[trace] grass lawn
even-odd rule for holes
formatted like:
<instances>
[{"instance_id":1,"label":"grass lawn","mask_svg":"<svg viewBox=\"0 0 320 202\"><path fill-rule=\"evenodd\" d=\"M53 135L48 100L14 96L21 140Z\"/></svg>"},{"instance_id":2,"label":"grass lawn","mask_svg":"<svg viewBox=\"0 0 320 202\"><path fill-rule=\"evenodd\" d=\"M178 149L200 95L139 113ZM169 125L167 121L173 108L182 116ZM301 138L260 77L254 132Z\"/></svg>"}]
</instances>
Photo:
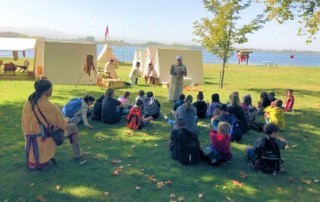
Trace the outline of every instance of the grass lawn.
<instances>
[{"instance_id":1,"label":"grass lawn","mask_svg":"<svg viewBox=\"0 0 320 202\"><path fill-rule=\"evenodd\" d=\"M223 89L218 88L219 65L209 65L204 65L205 84L198 87L204 90L205 101L211 101L211 93L219 93L222 102L226 102L231 92L235 90L240 91L240 97L250 92L253 98L253 103L257 102L261 91L274 91L278 99L284 99L288 88L294 89L295 103L295 112L285 114L287 128L280 135L286 138L289 142L290 148L282 152L282 157L285 162L282 166L287 171L274 176L256 172L250 168L244 152L246 146L254 143L255 139L264 134L250 131L243 136L243 140L239 143L232 143L231 148L234 157L230 164L212 167L204 163L193 166L184 166L171 159L168 147L170 135L170 129L162 118L158 119L139 131L135 131L129 136L131 130L126 128L124 119L120 124L112 125L97 122L93 122L94 129L86 129L83 125L79 125L82 150L88 152L88 164L80 165L73 161L71 154L71 147L68 141L58 148L56 156L58 164L46 172L30 171L25 170L24 141L21 128L21 112L23 104L27 98L33 91L33 80L0 78L0 137L1 141L0 154L0 201L41 201L42 197L48 201L195 201L320 201L319 151L320 145L320 82L319 78L320 68L248 66L230 65L226 68L225 85ZM97 98L105 92L97 86L71 85L53 85L53 96L49 99L61 108L72 97L81 97L87 93L91 93ZM115 95L119 96L125 91L129 91L133 94L129 100L133 101L138 91L142 88L145 92L152 90L161 103L162 111L168 114L173 104L166 100L167 89L157 86L150 87L143 85L122 89L117 89ZM202 148L210 143L208 135L209 130L208 126L209 120L201 120L198 124L200 130L199 137ZM128 73L131 67L123 64L117 72L121 78L128 81ZM113 172L122 165L122 170L118 176L114 176ZM198 91L184 91L185 94L191 94L195 97ZM232 180L240 181L244 186L233 185ZM243 179L240 175L241 171L247 173L247 178ZM103 63L98 65L103 68ZM140 78L139 83L144 83Z\"/></svg>"}]
</instances>

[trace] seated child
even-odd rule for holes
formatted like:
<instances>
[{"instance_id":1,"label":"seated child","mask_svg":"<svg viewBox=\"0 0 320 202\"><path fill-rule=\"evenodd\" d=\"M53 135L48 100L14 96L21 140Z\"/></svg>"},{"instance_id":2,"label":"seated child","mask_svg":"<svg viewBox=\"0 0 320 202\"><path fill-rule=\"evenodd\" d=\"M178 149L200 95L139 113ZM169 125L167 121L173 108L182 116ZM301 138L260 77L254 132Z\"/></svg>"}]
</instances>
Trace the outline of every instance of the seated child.
<instances>
[{"instance_id":1,"label":"seated child","mask_svg":"<svg viewBox=\"0 0 320 202\"><path fill-rule=\"evenodd\" d=\"M249 160L254 161L256 160L257 156L257 149L259 149L263 142L264 138L270 138L275 141L276 144L278 145L279 149L285 149L285 146L289 143L284 138L280 137L277 133L279 131L279 127L278 127L273 123L269 123L265 125L264 128L265 137L261 138L258 138L253 146L248 146L246 149L246 153Z\"/></svg>"},{"instance_id":2,"label":"seated child","mask_svg":"<svg viewBox=\"0 0 320 202\"><path fill-rule=\"evenodd\" d=\"M81 105L79 101L79 107L78 105L77 107L78 103L77 103L72 100L76 100L76 98L71 100L63 107L62 111L69 113L66 111L73 111L75 108L76 112L71 115L72 116L65 114L67 117L69 123L73 123L77 124L80 123L84 123L85 126L89 128L93 128L88 121L87 117L90 117L92 114L92 106L95 100L95 99L92 95L88 94L81 99Z\"/></svg>"},{"instance_id":3,"label":"seated child","mask_svg":"<svg viewBox=\"0 0 320 202\"><path fill-rule=\"evenodd\" d=\"M123 95L119 97L118 98L117 100L119 101L127 107L123 110L122 116L123 115L127 115L132 106L129 102L130 92L126 91L125 91Z\"/></svg>"},{"instance_id":4,"label":"seated child","mask_svg":"<svg viewBox=\"0 0 320 202\"><path fill-rule=\"evenodd\" d=\"M260 96L260 100L257 104L257 108L258 110L257 115L263 115L263 112L264 108L265 108L271 105L271 103L268 97L268 96L267 92L261 92Z\"/></svg>"},{"instance_id":5,"label":"seated child","mask_svg":"<svg viewBox=\"0 0 320 202\"><path fill-rule=\"evenodd\" d=\"M101 121L102 107L102 100L104 99L104 95L103 94L100 98L95 101L93 108L92 120Z\"/></svg>"},{"instance_id":6,"label":"seated child","mask_svg":"<svg viewBox=\"0 0 320 202\"><path fill-rule=\"evenodd\" d=\"M282 107L282 102L281 100L278 100L274 101L273 105L266 107L263 112L265 113L266 123L273 123L279 127L282 131L285 127L284 114L284 110Z\"/></svg>"},{"instance_id":7,"label":"seated child","mask_svg":"<svg viewBox=\"0 0 320 202\"><path fill-rule=\"evenodd\" d=\"M192 135L193 138L197 145L195 145L195 150L196 148L199 152L200 150L200 146L197 135L186 128L186 126L185 122L183 118L178 118L175 123L176 125L175 129L172 130L171 133L169 148L170 150L172 159L179 160L181 161L179 153L179 136L186 135Z\"/></svg>"},{"instance_id":8,"label":"seated child","mask_svg":"<svg viewBox=\"0 0 320 202\"><path fill-rule=\"evenodd\" d=\"M158 100L153 96L153 92L149 91L148 93L147 91L147 97L145 99L143 109L143 115L146 117L153 117L153 119L157 119L159 117L160 113L160 108L161 106Z\"/></svg>"},{"instance_id":9,"label":"seated child","mask_svg":"<svg viewBox=\"0 0 320 202\"><path fill-rule=\"evenodd\" d=\"M218 165L219 163L224 161L228 161L232 159L232 154L230 151L231 136L229 133L231 125L227 122L219 122L217 131L213 130L211 130L209 134L210 136L211 141L211 145L210 146L203 149L203 154L206 160L207 159L211 164L215 165Z\"/></svg>"},{"instance_id":10,"label":"seated child","mask_svg":"<svg viewBox=\"0 0 320 202\"><path fill-rule=\"evenodd\" d=\"M171 111L172 115L175 116L175 113L178 107L183 105L185 97L185 94L180 94L179 96L179 100L175 101L173 108Z\"/></svg>"},{"instance_id":11,"label":"seated child","mask_svg":"<svg viewBox=\"0 0 320 202\"><path fill-rule=\"evenodd\" d=\"M144 97L145 93L143 90L140 90L138 93L138 94L135 100L134 104L136 104L137 100L141 100L143 104L142 106L142 110L143 110L143 106L145 101L145 95Z\"/></svg>"},{"instance_id":12,"label":"seated child","mask_svg":"<svg viewBox=\"0 0 320 202\"><path fill-rule=\"evenodd\" d=\"M275 93L273 92L269 92L268 97L268 98L270 101L271 102L272 102L278 99L276 98L275 97Z\"/></svg>"},{"instance_id":13,"label":"seated child","mask_svg":"<svg viewBox=\"0 0 320 202\"><path fill-rule=\"evenodd\" d=\"M153 118L152 116L148 117L143 116L142 113L142 108L143 104L142 100L137 100L136 104L132 106L129 113L127 117L127 127L129 128L136 129L140 129L147 124L153 120ZM140 120L138 120L138 124L137 126L133 126L137 123L130 123L131 121L133 122L136 120L130 120L132 119L131 116L133 114L135 114L138 113L137 117L140 117Z\"/></svg>"},{"instance_id":14,"label":"seated child","mask_svg":"<svg viewBox=\"0 0 320 202\"><path fill-rule=\"evenodd\" d=\"M210 113L209 117L212 118L214 114L217 109L217 106L219 106L223 103L220 102L219 94L215 93L216 94L212 94L212 102L210 106L211 107L207 107L210 109Z\"/></svg>"},{"instance_id":15,"label":"seated child","mask_svg":"<svg viewBox=\"0 0 320 202\"><path fill-rule=\"evenodd\" d=\"M204 96L202 91L199 91L198 95L197 96L197 101L193 103L193 105L196 109L197 110L197 114L198 118L203 119L207 118L206 117L207 107L208 107L206 102L204 100L203 102Z\"/></svg>"},{"instance_id":16,"label":"seated child","mask_svg":"<svg viewBox=\"0 0 320 202\"><path fill-rule=\"evenodd\" d=\"M287 93L287 95L285 101L285 111L289 112L292 111L294 103L294 101L293 90L291 89L289 89Z\"/></svg>"}]
</instances>

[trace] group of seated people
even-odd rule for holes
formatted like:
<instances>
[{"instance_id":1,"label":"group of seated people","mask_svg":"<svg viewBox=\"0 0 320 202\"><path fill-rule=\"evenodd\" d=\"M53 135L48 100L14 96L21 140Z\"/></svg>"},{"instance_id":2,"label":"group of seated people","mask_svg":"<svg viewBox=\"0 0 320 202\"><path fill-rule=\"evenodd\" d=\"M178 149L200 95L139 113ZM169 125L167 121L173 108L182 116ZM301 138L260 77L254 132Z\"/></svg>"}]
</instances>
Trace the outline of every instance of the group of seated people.
<instances>
[{"instance_id":1,"label":"group of seated people","mask_svg":"<svg viewBox=\"0 0 320 202\"><path fill-rule=\"evenodd\" d=\"M35 84L35 92L31 94L23 109L22 120L23 131L26 138L26 148L27 168L45 170L50 161L55 162L54 155L56 150L56 146L51 138L43 135L43 131L39 131L38 123L48 128L50 126L54 130L61 129L65 131L65 137L70 139L73 151L74 158L83 160L83 156L80 150L80 136L76 124L82 123L89 128L93 127L88 119L89 116L95 121L101 121L108 124L115 124L120 122L121 118L129 117L132 111L140 113L139 127L134 129L139 129L151 121L160 117L160 104L151 91L147 92L145 97L145 91L140 90L132 106L129 102L130 92L127 91L121 96L116 99L114 97L114 90L110 88L106 90L105 94L96 100L92 95L86 95L82 98L75 98L69 101L62 109L64 118L59 109L51 103L48 99L52 94L52 85L50 81L46 80L38 80ZM276 142L281 149L285 146L286 141L278 136L277 132L284 129L283 111L288 111L292 110L294 99L292 94L292 90L289 90L285 101L291 105L284 109L280 100L275 99L273 93L273 101L265 99L265 93L261 93L261 100L254 112L254 117L249 117L247 112L253 108L250 95L244 96L243 103L239 103L239 92L233 92L230 96L230 101L226 104L222 104L218 94L212 94L212 104L205 103L203 93L199 92L197 96L197 101L193 103L193 96L180 94L179 100L174 103L172 112L176 120L171 120L164 114L162 114L165 119L172 126L170 150L172 154L172 158L177 159L177 141L180 141L176 134L193 134L192 137L197 139L198 129L197 126L198 119L207 118L211 119L211 129L209 133L211 144L209 147L203 148L201 154L202 158L209 160L212 164L216 165L224 161L229 161L232 157L230 150L230 142L237 139L232 138L236 127L229 117L234 116L239 128L243 134L251 128L251 121L255 121L255 116L262 112L266 113L263 131L272 138L279 138ZM256 145L247 149L248 157L254 158ZM40 121L37 117L39 116L47 118L45 122ZM194 153L185 159L192 161ZM199 141L197 140L196 147L200 149ZM46 149L36 150L32 148L48 148ZM257 145L261 144L261 140L257 141ZM29 124L30 120L33 124Z\"/></svg>"},{"instance_id":2,"label":"group of seated people","mask_svg":"<svg viewBox=\"0 0 320 202\"><path fill-rule=\"evenodd\" d=\"M283 102L275 97L275 92L266 93L262 91L257 107L252 105L252 97L248 94L243 97L243 102L240 104L239 93L235 91L230 95L230 99L228 103L224 104L220 102L219 94L213 94L211 104L205 102L203 92L200 91L197 96L197 101L192 104L192 97L181 94L178 99L174 104L172 111L171 111L177 121L170 120L165 114L164 117L173 128L171 135L171 140L170 147L172 158L178 160L177 149L179 145L176 134L180 134L176 130L183 128L197 134L197 123L198 119L211 118L211 129L209 133L211 141L211 145L202 149L201 156L204 160L209 160L211 164L217 165L221 162L228 161L233 157L230 151L230 143L234 140L241 140L241 135L252 129L259 131L264 131L267 137L274 139L280 149L284 149L287 142L276 133L279 131L283 131L285 126L284 115L284 111L292 111L294 101L293 90L289 88L285 101L285 107L282 106ZM257 148L261 146L263 138L259 138L253 147L248 147L247 152L248 158L254 161L257 156ZM263 114L265 122L263 123L256 122L256 117ZM195 144L197 144L198 140L195 140ZM238 130L241 134L238 136Z\"/></svg>"}]
</instances>

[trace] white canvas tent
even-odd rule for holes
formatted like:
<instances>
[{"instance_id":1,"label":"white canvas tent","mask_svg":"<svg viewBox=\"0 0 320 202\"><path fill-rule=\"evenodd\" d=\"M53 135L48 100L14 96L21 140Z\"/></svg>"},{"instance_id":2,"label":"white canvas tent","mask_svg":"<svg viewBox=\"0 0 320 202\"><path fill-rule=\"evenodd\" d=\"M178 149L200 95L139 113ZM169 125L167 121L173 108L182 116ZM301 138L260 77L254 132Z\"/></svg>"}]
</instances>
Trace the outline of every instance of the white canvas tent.
<instances>
[{"instance_id":1,"label":"white canvas tent","mask_svg":"<svg viewBox=\"0 0 320 202\"><path fill-rule=\"evenodd\" d=\"M35 73L37 77L40 71L54 84L77 84L79 77L80 79L78 84L94 84L96 79L92 71L89 77L83 70L85 60L87 55L93 55L94 59L94 64L96 68L96 44L90 43L59 42L55 41L37 41L35 48ZM41 69L39 72L39 67Z\"/></svg>"},{"instance_id":2,"label":"white canvas tent","mask_svg":"<svg viewBox=\"0 0 320 202\"><path fill-rule=\"evenodd\" d=\"M166 82L170 83L171 79L170 71L171 65L175 62L176 58L176 56L181 55L183 58L183 63L187 68L187 77L192 78L193 82L196 84L203 84L204 82L203 64L202 59L202 51L195 50L181 49L175 49L169 48L160 47L156 48L156 57L155 68L159 76L160 83L161 82Z\"/></svg>"},{"instance_id":3,"label":"white canvas tent","mask_svg":"<svg viewBox=\"0 0 320 202\"><path fill-rule=\"evenodd\" d=\"M102 62L106 63L107 62L112 58L113 58L115 62L116 60L116 65L118 65L118 61L114 53L113 52L112 48L106 44L105 44L101 52L98 57L98 62Z\"/></svg>"},{"instance_id":4,"label":"white canvas tent","mask_svg":"<svg viewBox=\"0 0 320 202\"><path fill-rule=\"evenodd\" d=\"M32 49L35 47L36 39L22 38L0 38L0 50L13 51L20 51L25 50Z\"/></svg>"},{"instance_id":5,"label":"white canvas tent","mask_svg":"<svg viewBox=\"0 0 320 202\"><path fill-rule=\"evenodd\" d=\"M139 49L135 50L135 52L132 64L132 69L134 69L136 64L136 62L140 62L140 69L141 69L143 73L146 67L147 67L145 63L147 56L147 50L142 50Z\"/></svg>"}]
</instances>

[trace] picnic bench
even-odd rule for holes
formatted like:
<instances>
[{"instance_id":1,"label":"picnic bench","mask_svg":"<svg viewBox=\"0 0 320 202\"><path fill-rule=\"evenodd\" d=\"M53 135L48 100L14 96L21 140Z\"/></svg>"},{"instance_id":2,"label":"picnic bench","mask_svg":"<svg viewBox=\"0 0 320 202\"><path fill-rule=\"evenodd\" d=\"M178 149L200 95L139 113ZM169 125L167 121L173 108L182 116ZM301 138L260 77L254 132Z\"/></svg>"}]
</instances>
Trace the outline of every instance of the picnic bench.
<instances>
[{"instance_id":1,"label":"picnic bench","mask_svg":"<svg viewBox=\"0 0 320 202\"><path fill-rule=\"evenodd\" d=\"M277 63L273 61L262 61L263 64L267 66L269 65L270 66L277 66Z\"/></svg>"}]
</instances>

